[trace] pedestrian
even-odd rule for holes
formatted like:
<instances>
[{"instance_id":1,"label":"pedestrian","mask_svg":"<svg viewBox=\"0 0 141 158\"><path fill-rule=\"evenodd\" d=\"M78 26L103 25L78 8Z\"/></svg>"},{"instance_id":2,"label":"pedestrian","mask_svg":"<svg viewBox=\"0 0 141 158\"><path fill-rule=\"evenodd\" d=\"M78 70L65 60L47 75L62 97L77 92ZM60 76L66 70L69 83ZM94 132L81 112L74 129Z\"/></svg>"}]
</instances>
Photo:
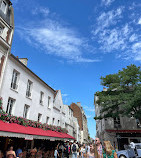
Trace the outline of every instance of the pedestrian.
<instances>
[{"instance_id":1,"label":"pedestrian","mask_svg":"<svg viewBox=\"0 0 141 158\"><path fill-rule=\"evenodd\" d=\"M96 138L95 140L95 144L97 149L98 155L99 158L103 158L103 150L101 142L99 138Z\"/></svg>"},{"instance_id":2,"label":"pedestrian","mask_svg":"<svg viewBox=\"0 0 141 158\"><path fill-rule=\"evenodd\" d=\"M90 148L87 153L87 158L95 158L94 149L94 145L92 144L90 144L89 148L90 146Z\"/></svg>"},{"instance_id":3,"label":"pedestrian","mask_svg":"<svg viewBox=\"0 0 141 158\"><path fill-rule=\"evenodd\" d=\"M56 157L60 155L59 154L56 146L54 153L54 158L58 158Z\"/></svg>"},{"instance_id":4,"label":"pedestrian","mask_svg":"<svg viewBox=\"0 0 141 158\"><path fill-rule=\"evenodd\" d=\"M12 154L13 152L14 156L15 157L16 157L15 150L14 152L13 146L10 146L7 152L6 151L6 156L7 158L7 153L10 153L9 151L11 151ZM10 154L8 155L12 156Z\"/></svg>"},{"instance_id":5,"label":"pedestrian","mask_svg":"<svg viewBox=\"0 0 141 158\"><path fill-rule=\"evenodd\" d=\"M0 158L3 158L3 154L0 149Z\"/></svg>"},{"instance_id":6,"label":"pedestrian","mask_svg":"<svg viewBox=\"0 0 141 158\"><path fill-rule=\"evenodd\" d=\"M64 153L65 149L64 144L61 144L60 149L61 147L61 158L64 158Z\"/></svg>"},{"instance_id":7,"label":"pedestrian","mask_svg":"<svg viewBox=\"0 0 141 158\"><path fill-rule=\"evenodd\" d=\"M86 158L86 147L84 143L83 146L81 148L81 156L82 158Z\"/></svg>"},{"instance_id":8,"label":"pedestrian","mask_svg":"<svg viewBox=\"0 0 141 158\"><path fill-rule=\"evenodd\" d=\"M87 153L90 153L90 145L91 145L93 144L88 144L87 147Z\"/></svg>"},{"instance_id":9,"label":"pedestrian","mask_svg":"<svg viewBox=\"0 0 141 158\"><path fill-rule=\"evenodd\" d=\"M22 150L23 149L18 148L16 151L16 156L20 158L22 158L22 153L23 155Z\"/></svg>"},{"instance_id":10,"label":"pedestrian","mask_svg":"<svg viewBox=\"0 0 141 158\"><path fill-rule=\"evenodd\" d=\"M112 146L110 141L104 141L104 147L103 154L103 158L118 158L117 154L113 147L114 146Z\"/></svg>"},{"instance_id":11,"label":"pedestrian","mask_svg":"<svg viewBox=\"0 0 141 158\"><path fill-rule=\"evenodd\" d=\"M6 158L16 158L15 152L13 151L7 151Z\"/></svg>"},{"instance_id":12,"label":"pedestrian","mask_svg":"<svg viewBox=\"0 0 141 158\"><path fill-rule=\"evenodd\" d=\"M37 150L36 148L32 149L31 148L30 154L30 158L36 158Z\"/></svg>"},{"instance_id":13,"label":"pedestrian","mask_svg":"<svg viewBox=\"0 0 141 158\"><path fill-rule=\"evenodd\" d=\"M72 154L72 158L77 158L77 156L78 144L77 146L75 139L74 142L71 147Z\"/></svg>"},{"instance_id":14,"label":"pedestrian","mask_svg":"<svg viewBox=\"0 0 141 158\"><path fill-rule=\"evenodd\" d=\"M65 147L66 157L69 158L69 142L67 142Z\"/></svg>"}]
</instances>

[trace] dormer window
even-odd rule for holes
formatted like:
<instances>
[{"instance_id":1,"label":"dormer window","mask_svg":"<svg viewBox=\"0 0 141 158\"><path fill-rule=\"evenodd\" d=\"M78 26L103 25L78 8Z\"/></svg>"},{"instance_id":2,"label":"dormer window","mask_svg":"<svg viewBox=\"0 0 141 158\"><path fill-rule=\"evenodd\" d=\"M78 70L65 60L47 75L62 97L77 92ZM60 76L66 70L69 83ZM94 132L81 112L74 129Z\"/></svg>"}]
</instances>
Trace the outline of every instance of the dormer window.
<instances>
[{"instance_id":1,"label":"dormer window","mask_svg":"<svg viewBox=\"0 0 141 158\"><path fill-rule=\"evenodd\" d=\"M2 1L1 6L1 10L2 10L4 14L6 14L7 4L5 1Z\"/></svg>"}]
</instances>

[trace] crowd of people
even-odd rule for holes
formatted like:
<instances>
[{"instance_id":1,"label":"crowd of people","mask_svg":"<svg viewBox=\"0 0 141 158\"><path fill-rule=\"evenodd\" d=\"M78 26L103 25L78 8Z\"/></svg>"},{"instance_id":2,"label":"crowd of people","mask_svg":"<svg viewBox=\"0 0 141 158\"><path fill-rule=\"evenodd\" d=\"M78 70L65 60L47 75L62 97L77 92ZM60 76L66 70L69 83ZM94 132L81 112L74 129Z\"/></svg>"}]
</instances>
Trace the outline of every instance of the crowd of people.
<instances>
[{"instance_id":1,"label":"crowd of people","mask_svg":"<svg viewBox=\"0 0 141 158\"><path fill-rule=\"evenodd\" d=\"M3 154L0 150L0 158L54 158L52 157L57 158L117 158L117 156L116 152L110 142L111 141L104 141L103 145L102 143L101 143L99 138L96 138L93 143L85 144L81 145L75 141L73 143L69 142L62 143L58 143L54 150L50 151L44 151L44 149L39 148L38 150L36 147L30 150L23 150L20 148L18 148L15 152L12 146L4 153Z\"/></svg>"}]
</instances>

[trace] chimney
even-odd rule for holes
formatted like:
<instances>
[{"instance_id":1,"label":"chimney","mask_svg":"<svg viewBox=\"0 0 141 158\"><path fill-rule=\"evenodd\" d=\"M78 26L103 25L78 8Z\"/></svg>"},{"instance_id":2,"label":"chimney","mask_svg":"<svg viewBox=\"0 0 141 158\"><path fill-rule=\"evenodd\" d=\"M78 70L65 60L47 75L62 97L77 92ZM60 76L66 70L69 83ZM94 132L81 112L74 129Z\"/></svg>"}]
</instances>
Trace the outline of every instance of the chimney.
<instances>
[{"instance_id":1,"label":"chimney","mask_svg":"<svg viewBox=\"0 0 141 158\"><path fill-rule=\"evenodd\" d=\"M79 102L77 102L77 104L80 108L81 107L81 103Z\"/></svg>"},{"instance_id":2,"label":"chimney","mask_svg":"<svg viewBox=\"0 0 141 158\"><path fill-rule=\"evenodd\" d=\"M19 58L19 62L20 60L26 67L27 65L27 63L28 59L26 58Z\"/></svg>"}]
</instances>

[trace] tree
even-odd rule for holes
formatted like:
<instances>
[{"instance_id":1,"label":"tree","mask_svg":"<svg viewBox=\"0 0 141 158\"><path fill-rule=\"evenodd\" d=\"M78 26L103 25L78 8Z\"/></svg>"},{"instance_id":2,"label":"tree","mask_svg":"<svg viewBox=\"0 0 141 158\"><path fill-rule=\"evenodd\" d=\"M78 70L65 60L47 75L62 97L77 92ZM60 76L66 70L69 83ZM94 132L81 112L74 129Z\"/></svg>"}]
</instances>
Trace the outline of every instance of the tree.
<instances>
[{"instance_id":1,"label":"tree","mask_svg":"<svg viewBox=\"0 0 141 158\"><path fill-rule=\"evenodd\" d=\"M100 116L94 118L96 119L109 118L117 118L120 116L134 117L135 118L139 120L141 120L141 69L135 65L130 65L120 71L118 71L118 73L108 75L105 77L101 77L101 85L107 88L106 89L105 91L98 92L97 91L96 96L98 96L98 99L96 103L100 106L101 106Z\"/></svg>"}]
</instances>

